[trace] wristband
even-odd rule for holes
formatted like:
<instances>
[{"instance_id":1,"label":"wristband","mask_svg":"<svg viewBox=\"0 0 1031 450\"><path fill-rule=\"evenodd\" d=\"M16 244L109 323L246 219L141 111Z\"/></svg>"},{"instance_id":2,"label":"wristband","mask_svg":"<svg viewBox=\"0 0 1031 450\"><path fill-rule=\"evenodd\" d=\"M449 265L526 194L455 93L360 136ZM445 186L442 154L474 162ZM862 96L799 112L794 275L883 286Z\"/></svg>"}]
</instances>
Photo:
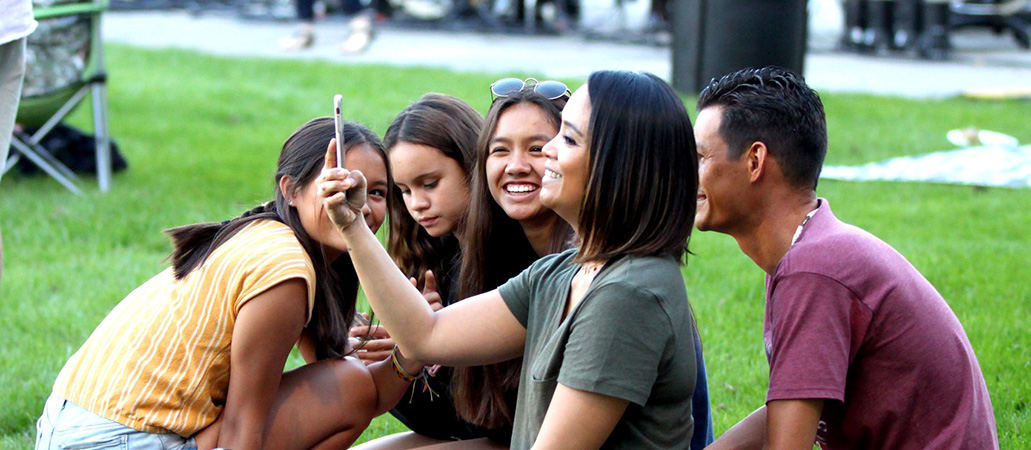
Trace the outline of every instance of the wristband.
<instances>
[{"instance_id":1,"label":"wristband","mask_svg":"<svg viewBox=\"0 0 1031 450\"><path fill-rule=\"evenodd\" d=\"M395 345L391 352L390 357L392 362L392 366L396 375L404 382L411 382L415 380L419 375L413 375L403 368L398 360L397 354L398 352L398 347Z\"/></svg>"}]
</instances>

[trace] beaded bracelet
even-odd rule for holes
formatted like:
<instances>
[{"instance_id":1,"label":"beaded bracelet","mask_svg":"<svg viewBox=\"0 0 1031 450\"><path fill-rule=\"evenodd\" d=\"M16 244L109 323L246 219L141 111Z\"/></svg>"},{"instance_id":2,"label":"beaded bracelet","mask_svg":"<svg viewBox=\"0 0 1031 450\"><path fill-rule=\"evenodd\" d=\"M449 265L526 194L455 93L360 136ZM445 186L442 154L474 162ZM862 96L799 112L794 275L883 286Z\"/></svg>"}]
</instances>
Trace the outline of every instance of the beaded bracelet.
<instances>
[{"instance_id":1,"label":"beaded bracelet","mask_svg":"<svg viewBox=\"0 0 1031 450\"><path fill-rule=\"evenodd\" d=\"M411 374L403 368L399 362L397 356L398 348L396 345L392 350L390 355L392 362L392 366L396 375L404 382L412 382L419 376Z\"/></svg>"},{"instance_id":2,"label":"beaded bracelet","mask_svg":"<svg viewBox=\"0 0 1031 450\"><path fill-rule=\"evenodd\" d=\"M402 367L397 357L399 350L395 345L390 354L390 358L392 363L392 367L396 375L403 381L407 383L411 383L411 395L409 399L409 403L413 402L416 392L418 383L415 381L422 380L422 391L429 393L431 402L434 397L438 397L441 395L434 391L429 382L428 377L435 375L435 371L441 367L436 365L429 369L424 367L418 373L414 375L410 373Z\"/></svg>"}]
</instances>

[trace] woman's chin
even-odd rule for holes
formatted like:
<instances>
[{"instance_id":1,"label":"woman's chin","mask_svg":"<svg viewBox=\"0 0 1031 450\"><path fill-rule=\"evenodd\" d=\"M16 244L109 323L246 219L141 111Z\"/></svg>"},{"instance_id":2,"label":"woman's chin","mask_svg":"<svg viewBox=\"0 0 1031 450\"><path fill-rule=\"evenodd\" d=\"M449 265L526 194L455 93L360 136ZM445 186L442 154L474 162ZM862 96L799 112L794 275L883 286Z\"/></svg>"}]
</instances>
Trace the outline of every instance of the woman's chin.
<instances>
[{"instance_id":1,"label":"woman's chin","mask_svg":"<svg viewBox=\"0 0 1031 450\"><path fill-rule=\"evenodd\" d=\"M537 206L523 205L503 205L502 209L507 216L512 219L518 221L524 221L533 218L539 210L543 209L538 201Z\"/></svg>"},{"instance_id":2,"label":"woman's chin","mask_svg":"<svg viewBox=\"0 0 1031 450\"><path fill-rule=\"evenodd\" d=\"M538 196L540 204L546 208L550 209L554 209L556 197L557 197L557 191L550 189L542 188Z\"/></svg>"}]
</instances>

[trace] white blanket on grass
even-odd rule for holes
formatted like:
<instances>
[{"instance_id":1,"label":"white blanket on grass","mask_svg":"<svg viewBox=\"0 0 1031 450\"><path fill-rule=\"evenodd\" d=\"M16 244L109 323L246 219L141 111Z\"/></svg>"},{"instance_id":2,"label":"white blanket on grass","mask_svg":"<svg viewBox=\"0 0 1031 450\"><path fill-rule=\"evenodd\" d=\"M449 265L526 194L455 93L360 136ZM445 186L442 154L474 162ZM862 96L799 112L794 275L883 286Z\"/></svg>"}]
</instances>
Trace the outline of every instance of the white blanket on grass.
<instances>
[{"instance_id":1,"label":"white blanket on grass","mask_svg":"<svg viewBox=\"0 0 1031 450\"><path fill-rule=\"evenodd\" d=\"M987 186L995 186L1021 188L1031 188L1031 146L1016 147L996 146L981 146L914 156L900 157L858 166L825 166L821 173L821 178L844 180L873 180L918 181Z\"/></svg>"}]
</instances>

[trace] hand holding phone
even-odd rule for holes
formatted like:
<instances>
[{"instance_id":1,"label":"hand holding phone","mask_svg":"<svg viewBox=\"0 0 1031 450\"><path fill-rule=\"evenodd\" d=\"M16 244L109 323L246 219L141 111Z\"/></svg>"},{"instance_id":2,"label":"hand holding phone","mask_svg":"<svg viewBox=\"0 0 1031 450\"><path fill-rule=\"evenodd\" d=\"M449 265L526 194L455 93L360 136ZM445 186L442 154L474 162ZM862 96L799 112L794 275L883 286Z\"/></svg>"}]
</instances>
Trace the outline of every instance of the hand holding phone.
<instances>
[{"instance_id":1,"label":"hand holding phone","mask_svg":"<svg viewBox=\"0 0 1031 450\"><path fill-rule=\"evenodd\" d=\"M337 167L344 168L344 149L345 147L343 135L343 122L341 110L342 95L338 94L334 96L334 119L335 129L336 147Z\"/></svg>"}]
</instances>

